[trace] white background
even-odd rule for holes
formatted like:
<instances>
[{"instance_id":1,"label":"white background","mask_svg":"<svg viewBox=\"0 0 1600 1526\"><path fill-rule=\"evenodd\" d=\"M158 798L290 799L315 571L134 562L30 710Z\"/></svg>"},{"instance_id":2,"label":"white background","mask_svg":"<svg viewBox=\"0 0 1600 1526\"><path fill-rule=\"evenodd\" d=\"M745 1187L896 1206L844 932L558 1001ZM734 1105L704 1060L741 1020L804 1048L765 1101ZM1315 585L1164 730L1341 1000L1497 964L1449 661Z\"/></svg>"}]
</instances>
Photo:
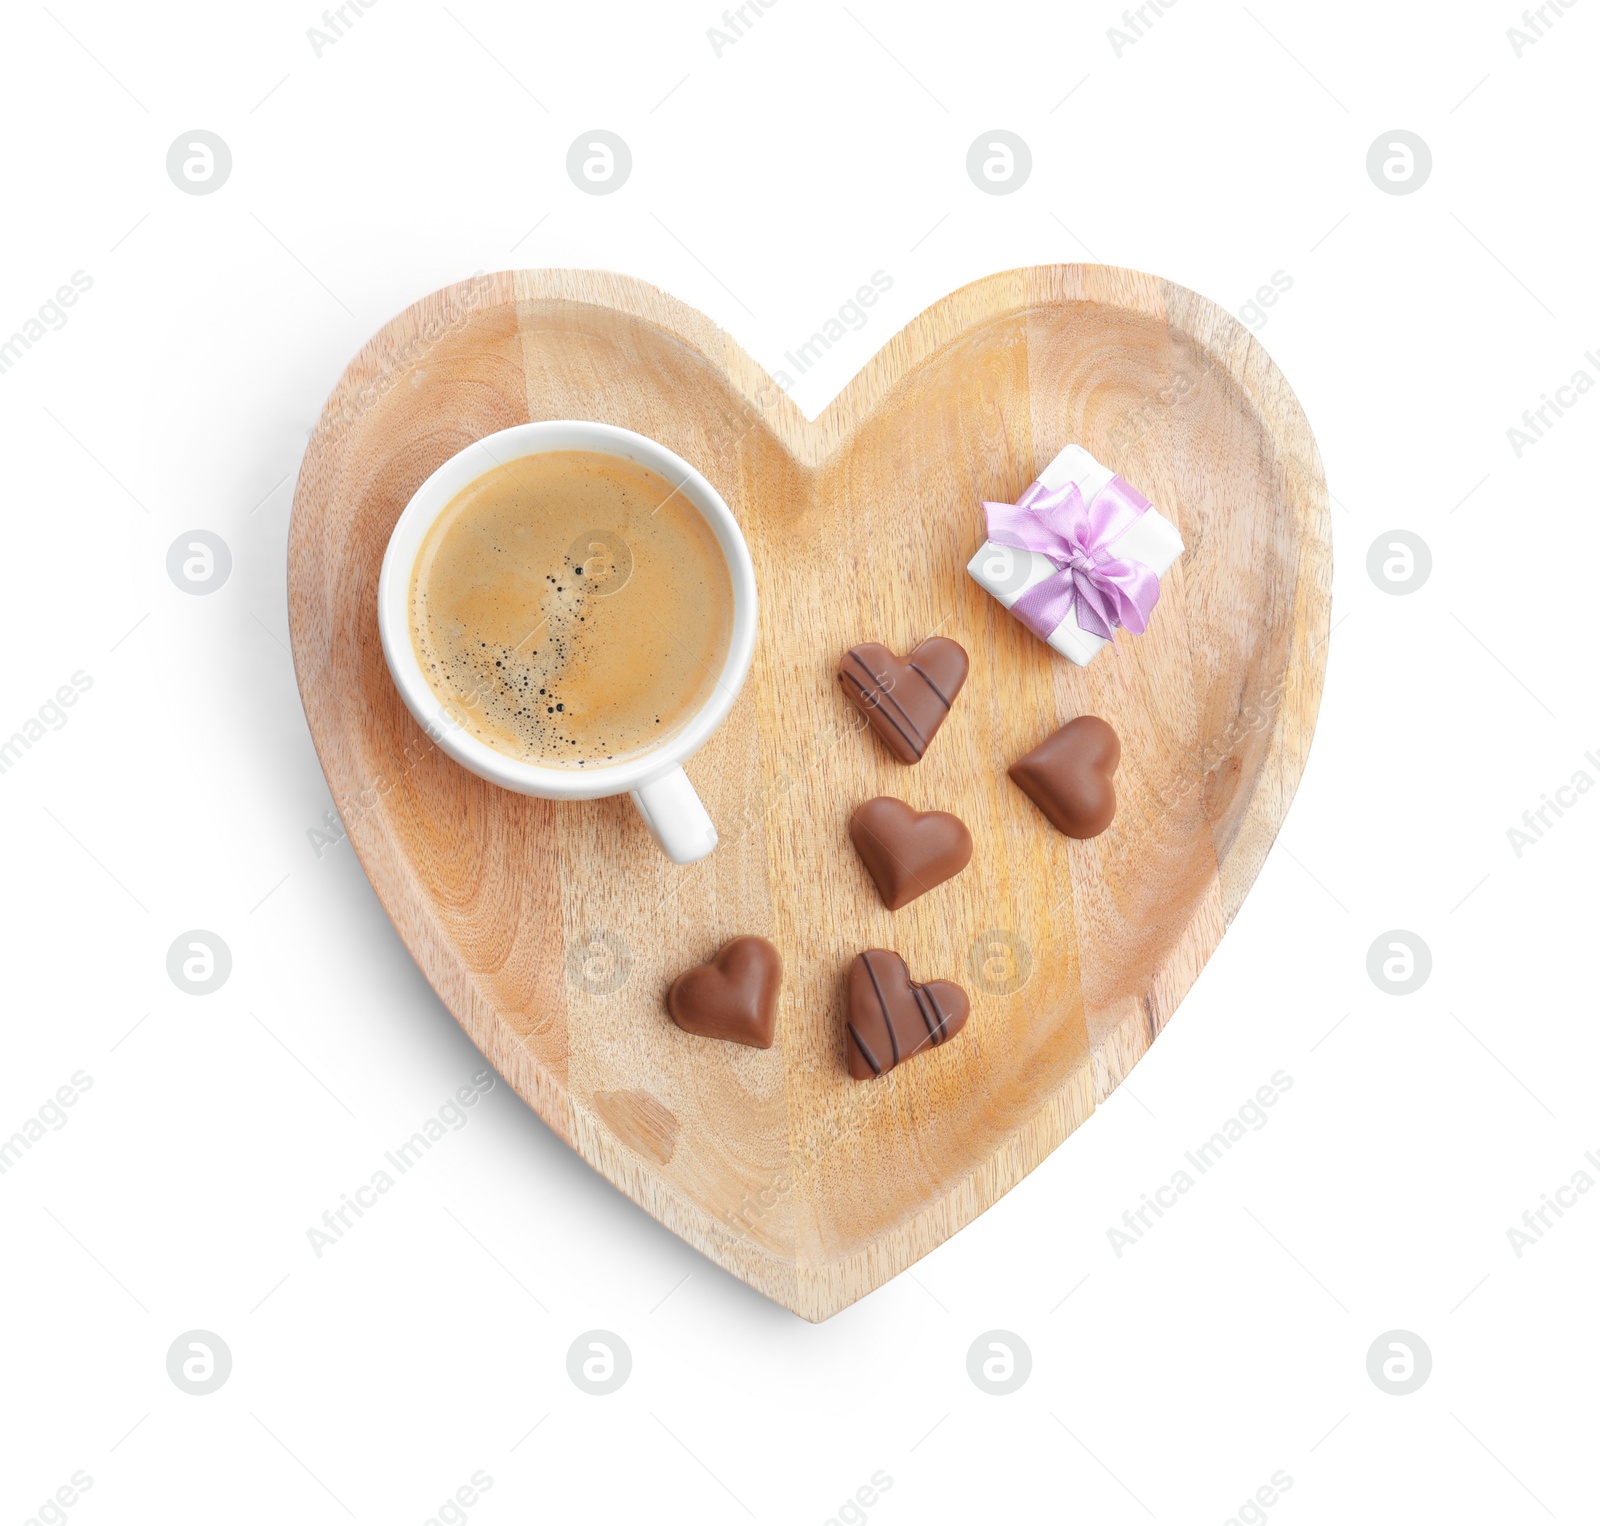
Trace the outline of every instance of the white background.
<instances>
[{"instance_id":1,"label":"white background","mask_svg":"<svg viewBox=\"0 0 1600 1526\"><path fill-rule=\"evenodd\" d=\"M1586 395L1518 458L1506 432L1600 350L1593 296L1596 8L1548 9L1545 40L1514 50L1515 5L1178 1L1117 56L1114 3L934 9L905 0L780 0L717 56L712 1L552 7L380 0L317 56L312 5L58 3L8 16L0 335L22 326L78 270L94 284L0 379L5 528L0 737L20 727L80 670L93 685L0 779L5 951L0 1137L22 1127L77 1070L93 1083L0 1179L0 1522L426 1522L478 1470L493 1479L462 1519L919 1524L994 1519L1328 1522L1592 1520L1600 1192L1583 1197L1518 1257L1506 1232L1600 1152L1592 969L1599 797L1586 795L1518 857L1506 833L1600 751L1593 667L1595 395ZM906 320L962 282L1014 265L1092 259L1159 272L1237 311L1279 270L1293 281L1258 330L1313 422L1335 500L1335 631L1314 751L1279 844L1217 954L1130 1083L1010 1196L908 1274L814 1328L717 1271L585 1168L504 1085L320 1260L305 1234L482 1065L389 927L346 842L317 856L307 835L331 804L302 719L286 644L285 545L294 474L317 411L350 355L395 311L449 280L517 264L616 268L655 282L710 314L771 369L877 269L894 279L886 300L795 389L813 415ZM1120 1259L1106 1233L1278 1069L1294 1079L1269 1119ZM615 195L581 195L564 170L568 144L598 126L628 141L635 168ZM1014 195L981 195L964 171L968 145L997 126L1028 141L1034 170ZM165 973L172 939L200 927L227 941L233 974L214 996L182 994ZM198 127L227 141L234 168L215 195L181 195L164 169L169 144ZM1398 127L1427 141L1434 169L1414 195L1384 195L1366 173L1368 145ZM168 545L196 527L223 537L234 569L218 593L188 596L166 574ZM1424 939L1434 968L1416 995L1387 996L1367 977L1367 949L1390 928ZM202 1398L168 1380L166 1350L188 1330L215 1331L233 1353L228 1383ZM567 1347L597 1326L627 1341L633 1375L604 1399L568 1381ZM1394 597L1367 575L1368 546L1397 527L1427 542L1434 568L1418 592ZM968 1346L998 1327L1032 1351L1029 1382L995 1398L967 1378ZM1399 1328L1431 1349L1428 1383L1399 1397L1368 1379L1367 1348ZM81 1469L93 1485L41 1518L39 1507ZM893 1486L840 1516L876 1471ZM1276 1471L1293 1485L1239 1514Z\"/></svg>"}]
</instances>

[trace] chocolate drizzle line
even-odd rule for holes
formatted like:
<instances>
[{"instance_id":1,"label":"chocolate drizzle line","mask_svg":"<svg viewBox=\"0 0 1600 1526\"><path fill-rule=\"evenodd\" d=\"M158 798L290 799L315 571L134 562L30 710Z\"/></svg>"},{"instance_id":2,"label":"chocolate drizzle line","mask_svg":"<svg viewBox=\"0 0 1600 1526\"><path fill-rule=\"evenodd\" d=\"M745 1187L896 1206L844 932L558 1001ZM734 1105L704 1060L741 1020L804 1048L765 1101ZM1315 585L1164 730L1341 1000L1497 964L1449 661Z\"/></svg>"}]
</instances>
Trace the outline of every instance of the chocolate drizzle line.
<instances>
[{"instance_id":1,"label":"chocolate drizzle line","mask_svg":"<svg viewBox=\"0 0 1600 1526\"><path fill-rule=\"evenodd\" d=\"M937 1025L930 1017L929 1010L930 1006L935 1016L940 1016L937 1005L923 986L913 984L912 989L919 1011L928 1030L928 1040L937 1045L940 1041L940 1030L942 1026L942 1015Z\"/></svg>"},{"instance_id":2,"label":"chocolate drizzle line","mask_svg":"<svg viewBox=\"0 0 1600 1526\"><path fill-rule=\"evenodd\" d=\"M889 1035L892 1055L891 1066L899 1064L900 1058L898 1041L888 1002L885 997L870 955L864 962L883 1016L885 1026Z\"/></svg>"},{"instance_id":3,"label":"chocolate drizzle line","mask_svg":"<svg viewBox=\"0 0 1600 1526\"><path fill-rule=\"evenodd\" d=\"M881 687L881 681L853 651L850 656L858 663L873 681L871 685L864 684L852 675L841 675L842 678L848 676L863 696L873 696L872 705L920 757L925 749L926 742L915 723L900 704L892 698L890 691ZM890 702L911 729L911 734L883 707L886 700Z\"/></svg>"},{"instance_id":4,"label":"chocolate drizzle line","mask_svg":"<svg viewBox=\"0 0 1600 1526\"><path fill-rule=\"evenodd\" d=\"M943 704L947 712L951 709L951 700L946 697L924 670L913 661L908 661L908 666L920 676L930 689Z\"/></svg>"},{"instance_id":5,"label":"chocolate drizzle line","mask_svg":"<svg viewBox=\"0 0 1600 1526\"><path fill-rule=\"evenodd\" d=\"M889 723L915 752L918 758L924 755L926 740L910 716L889 691L881 687L881 681L853 649L847 654L872 680L871 688L852 675L841 674L841 679L849 675L864 696L873 691L877 696L875 706ZM885 700L890 702L911 729L910 733L882 707ZM943 697L930 682L929 686L943 702ZM926 683L926 675L921 675Z\"/></svg>"},{"instance_id":6,"label":"chocolate drizzle line","mask_svg":"<svg viewBox=\"0 0 1600 1526\"><path fill-rule=\"evenodd\" d=\"M872 1051L862 1038L853 1023L848 1025L848 1030L854 1043L868 1064L872 1069L875 1076L882 1076L883 1068Z\"/></svg>"}]
</instances>

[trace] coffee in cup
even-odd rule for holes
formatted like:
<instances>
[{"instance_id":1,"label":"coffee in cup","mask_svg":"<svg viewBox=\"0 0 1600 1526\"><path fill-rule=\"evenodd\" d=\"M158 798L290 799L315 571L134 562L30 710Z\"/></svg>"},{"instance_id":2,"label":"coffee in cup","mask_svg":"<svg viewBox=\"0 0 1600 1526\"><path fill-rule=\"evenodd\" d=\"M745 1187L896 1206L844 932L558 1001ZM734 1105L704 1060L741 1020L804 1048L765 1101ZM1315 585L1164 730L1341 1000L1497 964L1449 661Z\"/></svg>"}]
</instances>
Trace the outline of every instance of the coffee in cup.
<instances>
[{"instance_id":1,"label":"coffee in cup","mask_svg":"<svg viewBox=\"0 0 1600 1526\"><path fill-rule=\"evenodd\" d=\"M591 450L549 450L496 465L458 490L426 533L412 571L409 606L411 643L425 679L451 718L472 736L507 757L543 768L595 769L639 758L666 742L706 705L725 667L734 625L734 591L727 559L710 524L675 484L635 460Z\"/></svg>"}]
</instances>

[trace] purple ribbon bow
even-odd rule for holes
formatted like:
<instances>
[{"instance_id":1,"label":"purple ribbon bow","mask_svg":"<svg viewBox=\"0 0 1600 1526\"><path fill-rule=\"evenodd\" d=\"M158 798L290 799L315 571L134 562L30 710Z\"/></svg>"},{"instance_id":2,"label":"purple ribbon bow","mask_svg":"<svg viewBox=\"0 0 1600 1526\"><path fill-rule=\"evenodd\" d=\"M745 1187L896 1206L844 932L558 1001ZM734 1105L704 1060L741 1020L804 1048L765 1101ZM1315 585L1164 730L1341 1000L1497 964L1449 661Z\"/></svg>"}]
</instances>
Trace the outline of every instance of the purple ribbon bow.
<instances>
[{"instance_id":1,"label":"purple ribbon bow","mask_svg":"<svg viewBox=\"0 0 1600 1526\"><path fill-rule=\"evenodd\" d=\"M1051 491L1035 480L1015 504L985 502L989 540L997 545L1045 555L1058 570L1025 592L1009 611L1042 640L1047 641L1076 604L1078 625L1083 631L1110 641L1118 626L1141 635L1161 593L1158 575L1139 560L1114 556L1110 547L1152 504L1119 476L1113 476L1087 506L1076 483Z\"/></svg>"}]
</instances>

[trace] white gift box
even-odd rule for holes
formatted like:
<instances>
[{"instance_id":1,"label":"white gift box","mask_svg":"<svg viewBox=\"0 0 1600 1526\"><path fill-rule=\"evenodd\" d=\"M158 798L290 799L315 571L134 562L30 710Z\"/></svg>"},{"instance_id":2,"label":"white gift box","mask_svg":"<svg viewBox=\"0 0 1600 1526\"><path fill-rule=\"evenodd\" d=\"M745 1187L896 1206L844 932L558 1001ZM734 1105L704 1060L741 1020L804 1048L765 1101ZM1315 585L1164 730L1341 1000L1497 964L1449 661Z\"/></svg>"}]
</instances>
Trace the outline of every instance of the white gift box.
<instances>
[{"instance_id":1,"label":"white gift box","mask_svg":"<svg viewBox=\"0 0 1600 1526\"><path fill-rule=\"evenodd\" d=\"M1011 548L986 541L967 565L968 574L1008 610L1025 592L1057 573L1057 567L1044 554ZM1152 505L1109 547L1117 557L1143 563L1161 578L1185 549L1178 529ZM1046 489L1054 491L1071 483L1077 486L1087 506L1116 474L1078 445L1068 445L1037 476ZM1047 641L1050 647L1080 666L1087 665L1106 643L1104 638L1082 630L1077 619L1077 603Z\"/></svg>"}]
</instances>

